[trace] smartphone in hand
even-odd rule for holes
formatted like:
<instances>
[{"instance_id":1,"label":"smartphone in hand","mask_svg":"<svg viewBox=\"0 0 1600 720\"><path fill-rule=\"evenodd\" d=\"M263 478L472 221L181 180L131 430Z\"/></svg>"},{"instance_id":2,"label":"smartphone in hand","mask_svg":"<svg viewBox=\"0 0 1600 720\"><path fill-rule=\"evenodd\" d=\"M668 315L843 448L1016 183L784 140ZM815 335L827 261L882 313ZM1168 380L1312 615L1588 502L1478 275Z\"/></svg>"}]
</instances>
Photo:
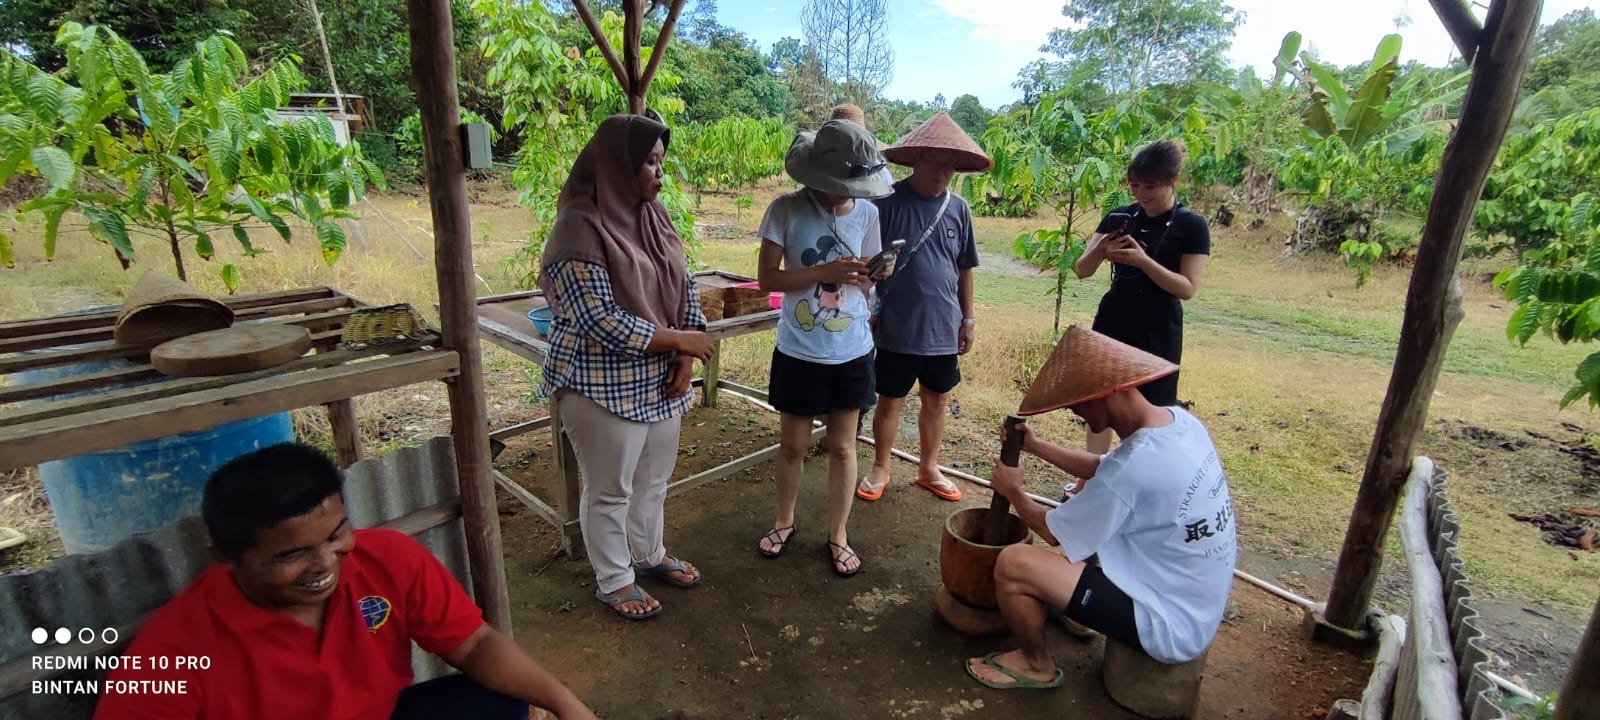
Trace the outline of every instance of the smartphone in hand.
<instances>
[{"instance_id":1,"label":"smartphone in hand","mask_svg":"<svg viewBox=\"0 0 1600 720\"><path fill-rule=\"evenodd\" d=\"M889 247L885 249L873 257L867 264L868 272L868 277L873 277L879 274L887 263L890 258L896 256L901 249L906 245L905 239L899 239L892 242Z\"/></svg>"}]
</instances>

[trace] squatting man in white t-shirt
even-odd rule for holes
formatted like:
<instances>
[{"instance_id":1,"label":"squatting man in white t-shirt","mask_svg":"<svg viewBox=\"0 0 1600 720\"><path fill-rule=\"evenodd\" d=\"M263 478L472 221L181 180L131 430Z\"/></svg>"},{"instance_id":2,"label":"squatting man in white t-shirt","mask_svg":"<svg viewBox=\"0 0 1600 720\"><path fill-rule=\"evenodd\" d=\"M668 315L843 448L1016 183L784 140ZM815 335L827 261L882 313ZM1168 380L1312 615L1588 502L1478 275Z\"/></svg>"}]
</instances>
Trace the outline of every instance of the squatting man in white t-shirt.
<instances>
[{"instance_id":1,"label":"squatting man in white t-shirt","mask_svg":"<svg viewBox=\"0 0 1600 720\"><path fill-rule=\"evenodd\" d=\"M1088 330L1072 327L1062 344L1070 371L1055 407L1066 407L1087 422L1090 431L1114 430L1122 442L1104 456L1045 442L1024 428L1023 451L1084 480L1075 497L1048 512L1025 495L1022 470L994 462L993 489L1009 499L1026 525L1052 547L1018 544L1006 547L997 560L995 577L1000 608L1020 647L967 660L967 672L983 685L998 689L1057 687L1064 679L1047 650L1044 625L1054 613L1167 663L1183 663L1198 657L1213 640L1226 607L1237 552L1234 519L1228 487L1215 447L1202 423L1181 408L1153 406L1134 387L1177 371L1177 365Z\"/></svg>"}]
</instances>

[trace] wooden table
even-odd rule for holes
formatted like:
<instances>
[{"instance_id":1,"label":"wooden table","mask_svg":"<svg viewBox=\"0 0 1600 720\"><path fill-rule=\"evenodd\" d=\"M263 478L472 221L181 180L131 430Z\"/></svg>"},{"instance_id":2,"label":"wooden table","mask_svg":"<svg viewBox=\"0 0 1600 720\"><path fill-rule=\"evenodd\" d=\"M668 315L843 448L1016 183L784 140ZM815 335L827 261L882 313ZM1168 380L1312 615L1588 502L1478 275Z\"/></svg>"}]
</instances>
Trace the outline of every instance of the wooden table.
<instances>
[{"instance_id":1,"label":"wooden table","mask_svg":"<svg viewBox=\"0 0 1600 720\"><path fill-rule=\"evenodd\" d=\"M276 322L304 326L312 332L313 353L271 369L235 375L187 378L167 378L148 364L149 347L117 347L110 338L120 308L0 324L0 378L11 382L0 385L0 469L23 467L288 410L323 405L328 411L341 465L349 466L362 457L353 398L367 393L458 376L461 363L456 352L442 349L437 334L415 341L348 351L338 346L345 323L365 303L328 286L224 298L238 320ZM14 376L22 371L112 359L132 360L127 367L20 385ZM101 392L63 399L55 396L94 390Z\"/></svg>"},{"instance_id":2,"label":"wooden table","mask_svg":"<svg viewBox=\"0 0 1600 720\"><path fill-rule=\"evenodd\" d=\"M490 434L493 440L500 441L546 427L551 429L557 471L560 475L558 509L551 506L528 489L495 469L493 475L500 486L543 518L563 531L563 549L572 553L572 542L580 533L577 504L581 489L581 480L573 448L564 435L556 405L551 402L548 416L502 429ZM531 362L542 364L549 350L548 342L536 329L526 315L531 310L548 304L539 290L479 298L477 312L478 326L485 339ZM704 366L703 377L693 382L703 390L702 405L709 407L716 406L720 389L765 400L765 392L720 380L720 352L723 339L771 329L777 327L780 310L769 311L710 322L706 331L714 338L716 353ZM776 456L778 444L672 483L668 489L669 496L746 469ZM730 287L753 279L721 271L696 272L695 278L701 287Z\"/></svg>"}]
</instances>

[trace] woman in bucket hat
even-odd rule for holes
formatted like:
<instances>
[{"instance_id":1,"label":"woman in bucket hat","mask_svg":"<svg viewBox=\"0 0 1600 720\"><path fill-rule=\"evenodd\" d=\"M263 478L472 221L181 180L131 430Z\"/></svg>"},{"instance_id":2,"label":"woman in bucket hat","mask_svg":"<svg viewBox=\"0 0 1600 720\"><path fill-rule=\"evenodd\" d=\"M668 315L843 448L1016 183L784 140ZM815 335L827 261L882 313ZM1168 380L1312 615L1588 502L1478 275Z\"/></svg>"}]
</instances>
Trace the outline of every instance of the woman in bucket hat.
<instances>
[{"instance_id":1,"label":"woman in bucket hat","mask_svg":"<svg viewBox=\"0 0 1600 720\"><path fill-rule=\"evenodd\" d=\"M786 157L785 170L803 188L776 198L767 209L759 230L761 240L758 277L762 290L784 292L769 382L769 401L781 414L781 446L777 460L778 510L773 527L760 538L758 550L771 559L784 554L795 534L795 508L804 457L811 443L812 420L821 415L827 418L828 484L828 552L835 573L846 578L859 572L862 562L848 543L847 526L856 471L855 434L860 413L873 402L874 390L868 296L875 281L892 272L892 264L869 278L867 261L882 250L877 208L858 199L883 197L893 191L880 175L886 164L872 136L861 125L836 120L796 137Z\"/></svg>"}]
</instances>

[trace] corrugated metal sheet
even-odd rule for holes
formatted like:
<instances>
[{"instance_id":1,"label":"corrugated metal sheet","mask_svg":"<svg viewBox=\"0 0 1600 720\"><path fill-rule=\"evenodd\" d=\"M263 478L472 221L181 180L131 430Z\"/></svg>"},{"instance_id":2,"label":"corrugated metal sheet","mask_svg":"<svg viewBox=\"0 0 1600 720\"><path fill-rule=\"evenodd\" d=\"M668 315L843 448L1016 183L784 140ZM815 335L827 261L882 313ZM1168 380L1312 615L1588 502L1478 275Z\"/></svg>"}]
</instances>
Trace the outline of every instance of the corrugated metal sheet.
<instances>
[{"instance_id":1,"label":"corrugated metal sheet","mask_svg":"<svg viewBox=\"0 0 1600 720\"><path fill-rule=\"evenodd\" d=\"M1458 545L1461 529L1445 492L1446 473L1436 472L1428 479L1427 500L1428 537L1433 539L1428 553L1442 579L1446 620L1457 673L1457 690L1462 716L1470 720L1505 720L1506 716L1499 704L1499 691L1485 673L1492 668L1484 634L1478 626L1478 613L1472 605L1472 593L1463 562L1459 557ZM1395 720L1410 720L1429 716L1430 708L1423 707L1417 688L1420 681L1415 635L1421 629L1414 613L1407 628L1406 644L1396 680L1393 711L1389 716Z\"/></svg>"},{"instance_id":2,"label":"corrugated metal sheet","mask_svg":"<svg viewBox=\"0 0 1600 720\"><path fill-rule=\"evenodd\" d=\"M33 628L100 629L133 623L175 595L206 567L206 532L198 518L189 518L152 533L127 540L102 553L64 557L38 571L0 577L0 677L9 670L28 669L32 655L42 648L32 640ZM458 497L451 439L437 437L417 447L406 448L356 464L347 473L346 498L353 524L359 527L376 526ZM0 701L0 720L45 718L84 719L91 717L94 697L35 695L29 686ZM415 535L471 592L463 525L459 518ZM413 657L419 681L449 671L446 665L414 648ZM99 673L65 673L59 679L91 679Z\"/></svg>"},{"instance_id":3,"label":"corrugated metal sheet","mask_svg":"<svg viewBox=\"0 0 1600 720\"><path fill-rule=\"evenodd\" d=\"M1442 577L1446 595L1446 611L1459 674L1461 705L1464 714L1472 720L1504 720L1505 714L1498 704L1499 692L1485 673L1491 669L1490 656L1485 636L1478 623L1479 614L1472 604L1472 593L1463 562L1459 557L1458 544L1461 528L1445 492L1446 474L1435 473L1430 482L1429 503L1429 528L1435 540L1431 551Z\"/></svg>"}]
</instances>

